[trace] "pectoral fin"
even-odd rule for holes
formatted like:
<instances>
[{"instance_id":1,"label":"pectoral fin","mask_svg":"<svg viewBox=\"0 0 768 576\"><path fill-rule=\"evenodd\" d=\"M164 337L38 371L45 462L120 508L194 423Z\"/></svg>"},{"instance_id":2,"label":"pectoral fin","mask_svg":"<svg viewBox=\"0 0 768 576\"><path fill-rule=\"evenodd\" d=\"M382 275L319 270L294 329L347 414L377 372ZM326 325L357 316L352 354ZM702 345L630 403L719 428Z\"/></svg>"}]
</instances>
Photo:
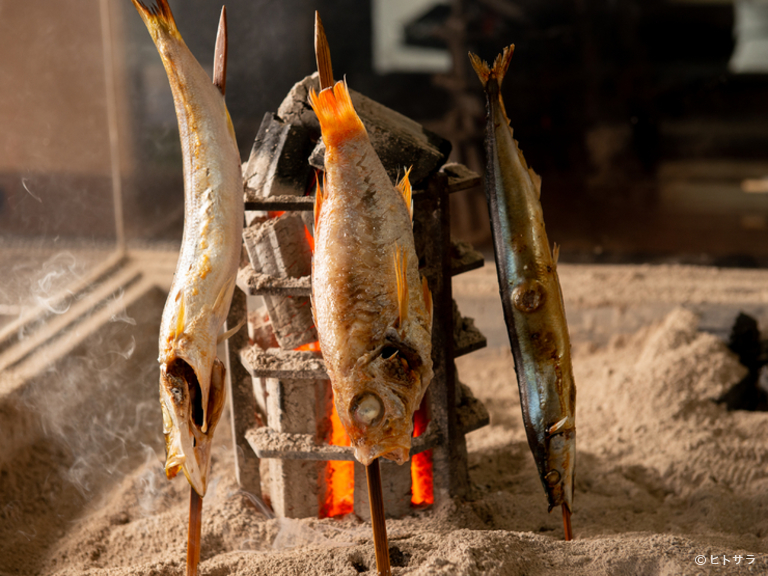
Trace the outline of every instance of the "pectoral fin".
<instances>
[{"instance_id":1,"label":"pectoral fin","mask_svg":"<svg viewBox=\"0 0 768 576\"><path fill-rule=\"evenodd\" d=\"M239 331L245 323L247 319L243 318L235 327L225 332L220 334L217 338L217 345L227 340Z\"/></svg>"},{"instance_id":2,"label":"pectoral fin","mask_svg":"<svg viewBox=\"0 0 768 576\"><path fill-rule=\"evenodd\" d=\"M408 295L407 272L407 253L401 247L396 245L394 253L395 272L396 284L396 289L398 305L398 325L401 329L407 320L408 310Z\"/></svg>"},{"instance_id":3,"label":"pectoral fin","mask_svg":"<svg viewBox=\"0 0 768 576\"><path fill-rule=\"evenodd\" d=\"M412 188L409 179L409 175L412 169L411 165L405 172L403 177L396 187L400 191L402 195L412 222L413 220L413 211Z\"/></svg>"}]
</instances>

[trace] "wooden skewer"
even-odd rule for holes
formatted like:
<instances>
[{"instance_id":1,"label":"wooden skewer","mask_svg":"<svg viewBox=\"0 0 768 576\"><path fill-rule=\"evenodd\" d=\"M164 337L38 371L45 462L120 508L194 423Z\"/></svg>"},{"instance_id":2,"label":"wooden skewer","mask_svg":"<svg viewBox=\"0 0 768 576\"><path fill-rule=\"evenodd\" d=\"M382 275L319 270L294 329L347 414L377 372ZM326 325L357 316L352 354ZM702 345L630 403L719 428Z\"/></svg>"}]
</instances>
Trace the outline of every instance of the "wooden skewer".
<instances>
[{"instance_id":1,"label":"wooden skewer","mask_svg":"<svg viewBox=\"0 0 768 576\"><path fill-rule=\"evenodd\" d=\"M367 481L375 551L377 570L378 576L391 576L391 572L388 545L381 478L379 463L379 459L377 457L366 469Z\"/></svg>"},{"instance_id":2,"label":"wooden skewer","mask_svg":"<svg viewBox=\"0 0 768 576\"><path fill-rule=\"evenodd\" d=\"M222 6L215 46L213 73L213 84L217 86L223 95L225 94L226 82L227 59L228 45L228 40L226 16L226 7Z\"/></svg>"},{"instance_id":3,"label":"wooden skewer","mask_svg":"<svg viewBox=\"0 0 768 576\"><path fill-rule=\"evenodd\" d=\"M198 495L194 488L190 487L190 503L189 516L188 539L186 576L197 576L200 556L201 523L203 498Z\"/></svg>"},{"instance_id":4,"label":"wooden skewer","mask_svg":"<svg viewBox=\"0 0 768 576\"><path fill-rule=\"evenodd\" d=\"M314 36L316 60L320 79L320 90L334 86L333 76L331 61L330 50L323 26L317 10L315 13L315 36Z\"/></svg>"},{"instance_id":5,"label":"wooden skewer","mask_svg":"<svg viewBox=\"0 0 768 576\"><path fill-rule=\"evenodd\" d=\"M565 541L570 541L573 539L573 535L571 523L571 513L567 505L563 503L562 506L563 517L564 527Z\"/></svg>"}]
</instances>

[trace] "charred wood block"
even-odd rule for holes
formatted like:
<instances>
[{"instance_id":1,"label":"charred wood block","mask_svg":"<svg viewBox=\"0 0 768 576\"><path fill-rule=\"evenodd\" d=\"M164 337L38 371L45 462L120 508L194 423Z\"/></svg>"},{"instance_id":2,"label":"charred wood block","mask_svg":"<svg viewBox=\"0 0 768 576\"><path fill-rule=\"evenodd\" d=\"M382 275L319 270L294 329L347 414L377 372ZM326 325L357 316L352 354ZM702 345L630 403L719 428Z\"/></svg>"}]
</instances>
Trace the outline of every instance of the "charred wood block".
<instances>
[{"instance_id":1,"label":"charred wood block","mask_svg":"<svg viewBox=\"0 0 768 576\"><path fill-rule=\"evenodd\" d=\"M243 234L246 250L254 270L277 278L298 278L309 275L311 271L311 251L306 236L306 228L300 215L287 213L277 218L273 218L245 229Z\"/></svg>"},{"instance_id":2,"label":"charred wood block","mask_svg":"<svg viewBox=\"0 0 768 576\"><path fill-rule=\"evenodd\" d=\"M309 296L311 293L311 281L309 276L305 276L300 278L277 278L261 273L256 273L253 269L252 265L249 263L238 272L237 281L237 286L247 294L252 296L270 294L279 294L295 296Z\"/></svg>"},{"instance_id":3,"label":"charred wood block","mask_svg":"<svg viewBox=\"0 0 768 576\"><path fill-rule=\"evenodd\" d=\"M452 162L445 165L439 170L448 176L448 192L452 193L472 188L481 184L482 180L481 176L467 167L461 164Z\"/></svg>"},{"instance_id":4,"label":"charred wood block","mask_svg":"<svg viewBox=\"0 0 768 576\"><path fill-rule=\"evenodd\" d=\"M267 426L250 429L246 435L250 445L255 453L259 458L282 458L282 459L351 461L355 460L352 448L316 442L317 434L306 434L278 432ZM443 438L439 433L436 426L430 423L425 433L413 439L410 456L432 449L439 445ZM468 423L468 431L474 430L486 424L482 422L478 423L478 419L472 414L468 413L465 419ZM460 405L459 410L467 410ZM473 399L476 404L480 402Z\"/></svg>"},{"instance_id":5,"label":"charred wood block","mask_svg":"<svg viewBox=\"0 0 768 576\"><path fill-rule=\"evenodd\" d=\"M278 278L298 278L308 276L311 270L311 253L306 236L306 229L300 215L287 213L279 217L245 229L243 235L246 249L254 271ZM309 298L278 294L263 296L276 338L282 348L291 349L317 340L317 335L314 325Z\"/></svg>"},{"instance_id":6,"label":"charred wood block","mask_svg":"<svg viewBox=\"0 0 768 576\"><path fill-rule=\"evenodd\" d=\"M304 196L313 173L306 160L313 148L313 142L309 130L303 126L283 123L273 113L267 113L264 117L251 151L244 173L245 185L254 190L258 196L266 197L287 195L292 196Z\"/></svg>"},{"instance_id":7,"label":"charred wood block","mask_svg":"<svg viewBox=\"0 0 768 576\"><path fill-rule=\"evenodd\" d=\"M268 312L267 307L263 307L255 311L248 312L248 329L249 341L263 349L279 347Z\"/></svg>"},{"instance_id":8,"label":"charred wood block","mask_svg":"<svg viewBox=\"0 0 768 576\"><path fill-rule=\"evenodd\" d=\"M392 518L402 517L411 512L411 469L410 462L400 466L391 461L380 458L382 487L384 502L385 516ZM354 473L354 510L356 515L365 521L371 518L365 466L355 460Z\"/></svg>"},{"instance_id":9,"label":"charred wood block","mask_svg":"<svg viewBox=\"0 0 768 576\"><path fill-rule=\"evenodd\" d=\"M281 432L316 435L319 421L324 415L319 413L319 404L318 399L322 397L328 385L325 380L289 380L267 379L267 419L270 429ZM272 505L278 516L295 518L317 516L319 508L318 500L320 464L312 461L274 459L269 461L270 477L270 493Z\"/></svg>"},{"instance_id":10,"label":"charred wood block","mask_svg":"<svg viewBox=\"0 0 768 576\"><path fill-rule=\"evenodd\" d=\"M357 112L367 130L372 144L393 182L403 174L404 170L413 165L410 179L412 186L417 186L426 180L444 164L451 150L450 142L425 129L418 123L396 112L353 90L350 90L351 98ZM319 76L315 73L294 86L278 110L278 117L287 123L301 125L319 135L319 125L315 116L307 102L310 88L319 91ZM310 164L319 169L324 169L324 145L321 139L310 156Z\"/></svg>"},{"instance_id":11,"label":"charred wood block","mask_svg":"<svg viewBox=\"0 0 768 576\"><path fill-rule=\"evenodd\" d=\"M263 198L257 195L256 191L250 188L245 188L244 195L245 207L246 211L254 211L258 212L267 211L297 211L312 212L314 208L314 196L275 196L267 198Z\"/></svg>"},{"instance_id":12,"label":"charred wood block","mask_svg":"<svg viewBox=\"0 0 768 576\"><path fill-rule=\"evenodd\" d=\"M248 347L240 351L240 356L243 363L253 378L267 378L272 377L286 379L327 379L327 374L324 363L319 354L314 352L276 349L263 350L257 347Z\"/></svg>"}]
</instances>

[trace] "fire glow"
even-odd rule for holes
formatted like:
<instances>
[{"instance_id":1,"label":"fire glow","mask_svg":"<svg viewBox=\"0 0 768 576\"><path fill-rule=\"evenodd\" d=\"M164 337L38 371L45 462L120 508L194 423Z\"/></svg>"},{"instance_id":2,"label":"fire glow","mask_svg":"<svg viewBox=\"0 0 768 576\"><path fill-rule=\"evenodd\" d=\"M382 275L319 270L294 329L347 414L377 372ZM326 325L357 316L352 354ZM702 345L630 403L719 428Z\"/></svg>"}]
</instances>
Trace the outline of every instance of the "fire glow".
<instances>
[{"instance_id":1,"label":"fire glow","mask_svg":"<svg viewBox=\"0 0 768 576\"><path fill-rule=\"evenodd\" d=\"M354 461L327 461L325 475L326 494L320 508L320 518L343 516L354 511ZM330 444L340 446L350 446L350 439L343 428L334 403L332 403L332 411L330 416L331 430Z\"/></svg>"},{"instance_id":2,"label":"fire glow","mask_svg":"<svg viewBox=\"0 0 768 576\"><path fill-rule=\"evenodd\" d=\"M428 450L414 455L411 460L412 496L411 501L412 505L418 506L434 504L432 451ZM413 438L418 437L425 431L429 420L427 413L428 404L424 401L414 415L414 423Z\"/></svg>"}]
</instances>

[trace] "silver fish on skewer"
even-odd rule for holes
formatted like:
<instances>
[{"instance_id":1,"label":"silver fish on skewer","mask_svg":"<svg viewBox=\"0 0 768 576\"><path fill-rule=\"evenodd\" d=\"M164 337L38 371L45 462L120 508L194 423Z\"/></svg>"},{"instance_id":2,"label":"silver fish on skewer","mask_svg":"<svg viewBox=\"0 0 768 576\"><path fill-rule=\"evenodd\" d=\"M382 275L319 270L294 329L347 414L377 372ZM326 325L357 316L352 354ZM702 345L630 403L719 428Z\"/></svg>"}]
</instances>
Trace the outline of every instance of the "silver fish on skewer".
<instances>
[{"instance_id":1,"label":"silver fish on skewer","mask_svg":"<svg viewBox=\"0 0 768 576\"><path fill-rule=\"evenodd\" d=\"M166 475L172 479L181 469L198 495L205 496L210 465L211 441L225 402L225 367L216 356L216 343L227 336L219 334L229 309L240 259L244 210L240 157L231 120L224 101L225 71L226 34L220 27L213 83L188 49L177 28L167 0L157 0L157 7L149 8L138 0L132 0L148 29L164 64L172 91L178 121L184 166L185 212L183 240L174 278L162 317L159 341L160 396L166 445Z\"/></svg>"},{"instance_id":2,"label":"silver fish on skewer","mask_svg":"<svg viewBox=\"0 0 768 576\"><path fill-rule=\"evenodd\" d=\"M570 343L561 290L556 268L557 248L551 253L545 229L540 199L541 179L527 164L514 138L501 96L500 89L514 49L513 45L503 50L491 67L474 54L469 55L473 67L484 86L488 110L486 137L487 168L485 179L486 196L491 220L501 297L514 360L527 436L551 508L562 505L566 541L572 538L570 517L572 509L575 456L575 388L570 352Z\"/></svg>"}]
</instances>

